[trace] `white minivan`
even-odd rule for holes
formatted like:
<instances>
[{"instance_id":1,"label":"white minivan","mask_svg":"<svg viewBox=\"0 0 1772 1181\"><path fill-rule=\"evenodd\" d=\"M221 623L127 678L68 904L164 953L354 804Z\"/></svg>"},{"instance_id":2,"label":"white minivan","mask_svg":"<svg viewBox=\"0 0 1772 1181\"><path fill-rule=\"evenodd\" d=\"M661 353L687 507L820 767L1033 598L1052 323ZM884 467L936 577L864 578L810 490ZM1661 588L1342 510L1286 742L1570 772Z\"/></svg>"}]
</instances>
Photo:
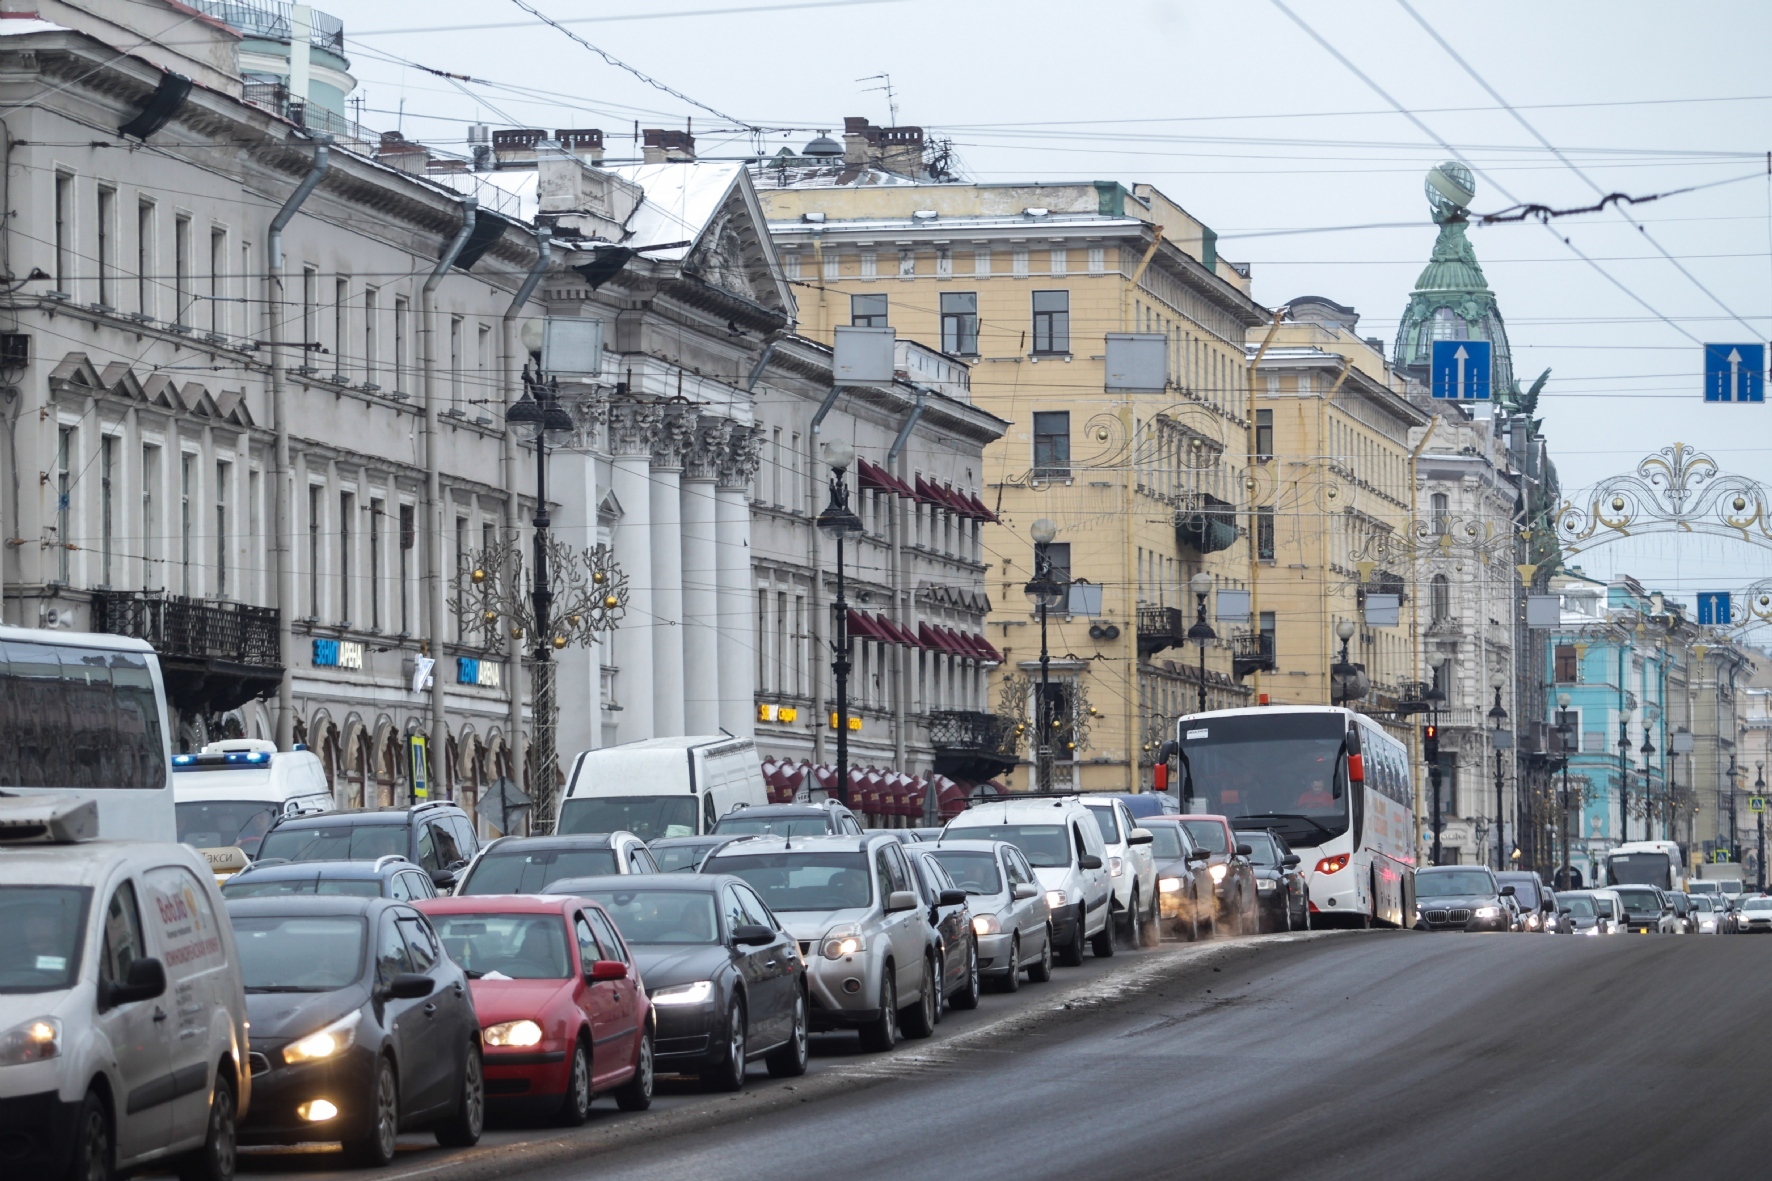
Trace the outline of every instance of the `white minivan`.
<instances>
[{"instance_id":1,"label":"white minivan","mask_svg":"<svg viewBox=\"0 0 1772 1181\"><path fill-rule=\"evenodd\" d=\"M656 738L582 752L575 757L568 777L555 832L561 834L628 831L648 840L710 833L719 819L737 806L759 806L768 802L759 756L751 739L723 735Z\"/></svg>"},{"instance_id":2,"label":"white minivan","mask_svg":"<svg viewBox=\"0 0 1772 1181\"><path fill-rule=\"evenodd\" d=\"M274 822L293 816L332 811L335 803L319 757L304 748L282 753L273 742L255 739L230 739L207 744L197 753L172 756L172 768L178 840L200 850L239 848L249 857L256 857L260 841Z\"/></svg>"},{"instance_id":3,"label":"white minivan","mask_svg":"<svg viewBox=\"0 0 1772 1181\"><path fill-rule=\"evenodd\" d=\"M233 1173L235 1123L246 1113L252 1088L244 991L231 924L207 865L191 848L172 842L96 840L99 807L91 799L40 795L0 799L0 962L0 1127L5 1130L7 1176L103 1178L153 1162L177 1163L181 1176L224 1181Z\"/></svg>"}]
</instances>

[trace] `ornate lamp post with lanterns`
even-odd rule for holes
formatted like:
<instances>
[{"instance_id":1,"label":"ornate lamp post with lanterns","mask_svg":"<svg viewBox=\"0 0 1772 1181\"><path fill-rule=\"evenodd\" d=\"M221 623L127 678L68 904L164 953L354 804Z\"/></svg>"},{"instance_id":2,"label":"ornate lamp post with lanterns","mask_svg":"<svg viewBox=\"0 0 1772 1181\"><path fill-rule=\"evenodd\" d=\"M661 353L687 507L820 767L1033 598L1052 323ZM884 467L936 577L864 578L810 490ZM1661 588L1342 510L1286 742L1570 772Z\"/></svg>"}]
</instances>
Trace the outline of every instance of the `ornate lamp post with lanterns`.
<instances>
[{"instance_id":1,"label":"ornate lamp post with lanterns","mask_svg":"<svg viewBox=\"0 0 1772 1181\"><path fill-rule=\"evenodd\" d=\"M854 446L838 438L825 444L823 450L825 460L830 469L830 501L816 520L817 528L835 541L836 561L836 594L833 609L835 616L832 647L836 694L837 789L839 801L848 806L849 800L848 731L849 727L848 686L851 664L847 619L848 609L845 580L845 540L864 532L864 524L850 506L845 474L855 457Z\"/></svg>"}]
</instances>

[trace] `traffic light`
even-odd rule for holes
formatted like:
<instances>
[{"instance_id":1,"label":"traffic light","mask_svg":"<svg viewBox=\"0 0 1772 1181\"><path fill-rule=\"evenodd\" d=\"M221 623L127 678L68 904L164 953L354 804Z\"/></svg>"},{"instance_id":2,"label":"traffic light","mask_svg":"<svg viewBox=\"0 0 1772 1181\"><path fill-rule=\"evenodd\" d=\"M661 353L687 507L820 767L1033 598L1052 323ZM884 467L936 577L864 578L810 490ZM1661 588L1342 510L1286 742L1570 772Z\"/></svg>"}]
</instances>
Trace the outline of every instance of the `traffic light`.
<instances>
[{"instance_id":1,"label":"traffic light","mask_svg":"<svg viewBox=\"0 0 1772 1181\"><path fill-rule=\"evenodd\" d=\"M1422 726L1422 735L1425 757L1430 764L1437 763L1438 759L1438 729L1437 724L1427 724Z\"/></svg>"}]
</instances>

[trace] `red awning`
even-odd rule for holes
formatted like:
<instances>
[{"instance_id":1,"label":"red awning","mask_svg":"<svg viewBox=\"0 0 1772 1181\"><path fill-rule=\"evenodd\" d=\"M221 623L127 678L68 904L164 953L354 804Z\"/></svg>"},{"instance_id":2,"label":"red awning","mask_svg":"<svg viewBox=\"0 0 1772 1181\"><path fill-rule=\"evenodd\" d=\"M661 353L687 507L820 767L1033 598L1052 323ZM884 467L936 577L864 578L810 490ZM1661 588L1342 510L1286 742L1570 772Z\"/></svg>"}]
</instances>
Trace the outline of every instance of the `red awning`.
<instances>
[{"instance_id":1,"label":"red awning","mask_svg":"<svg viewBox=\"0 0 1772 1181\"><path fill-rule=\"evenodd\" d=\"M890 637L883 634L868 613L851 608L847 613L848 632L851 637L872 640L885 640L892 642Z\"/></svg>"},{"instance_id":2,"label":"red awning","mask_svg":"<svg viewBox=\"0 0 1772 1181\"><path fill-rule=\"evenodd\" d=\"M937 629L933 629L926 623L919 623L918 628L919 646L933 651L942 652L950 651L948 646L940 636Z\"/></svg>"},{"instance_id":3,"label":"red awning","mask_svg":"<svg viewBox=\"0 0 1772 1181\"><path fill-rule=\"evenodd\" d=\"M879 624L893 635L894 641L905 646L914 647L919 646L916 637L900 625L883 615L875 618Z\"/></svg>"},{"instance_id":4,"label":"red awning","mask_svg":"<svg viewBox=\"0 0 1772 1181\"><path fill-rule=\"evenodd\" d=\"M886 473L882 469L859 457L856 461L856 468L859 487L875 489L892 492L896 490Z\"/></svg>"},{"instance_id":5,"label":"red awning","mask_svg":"<svg viewBox=\"0 0 1772 1181\"><path fill-rule=\"evenodd\" d=\"M996 522L998 518L977 496L969 493L967 498L973 509L975 515L979 520L987 522Z\"/></svg>"},{"instance_id":6,"label":"red awning","mask_svg":"<svg viewBox=\"0 0 1772 1181\"><path fill-rule=\"evenodd\" d=\"M985 660L995 663L1003 663L1004 657L983 635L975 635L974 640L982 648Z\"/></svg>"},{"instance_id":7,"label":"red awning","mask_svg":"<svg viewBox=\"0 0 1772 1181\"><path fill-rule=\"evenodd\" d=\"M919 502L939 505L943 503L931 485L920 476L915 477L914 498Z\"/></svg>"},{"instance_id":8,"label":"red awning","mask_svg":"<svg viewBox=\"0 0 1772 1181\"><path fill-rule=\"evenodd\" d=\"M944 485L937 491L945 505L963 517L972 517L972 511L962 495L958 493L949 485Z\"/></svg>"},{"instance_id":9,"label":"red awning","mask_svg":"<svg viewBox=\"0 0 1772 1181\"><path fill-rule=\"evenodd\" d=\"M983 655L977 649L973 648L967 636L952 629L945 629L959 655L972 659L979 659Z\"/></svg>"}]
</instances>

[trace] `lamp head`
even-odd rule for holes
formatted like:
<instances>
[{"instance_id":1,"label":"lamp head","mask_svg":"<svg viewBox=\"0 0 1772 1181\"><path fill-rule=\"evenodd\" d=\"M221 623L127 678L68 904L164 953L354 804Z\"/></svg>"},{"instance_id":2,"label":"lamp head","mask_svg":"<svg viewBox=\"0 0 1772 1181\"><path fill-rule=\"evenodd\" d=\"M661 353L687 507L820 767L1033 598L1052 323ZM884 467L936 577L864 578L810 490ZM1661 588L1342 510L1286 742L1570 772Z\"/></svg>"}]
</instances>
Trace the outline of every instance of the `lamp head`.
<instances>
[{"instance_id":1,"label":"lamp head","mask_svg":"<svg viewBox=\"0 0 1772 1181\"><path fill-rule=\"evenodd\" d=\"M543 345L543 327L540 321L532 319L523 322L520 328L520 337L522 345L526 352L533 356L541 353Z\"/></svg>"},{"instance_id":2,"label":"lamp head","mask_svg":"<svg viewBox=\"0 0 1772 1181\"><path fill-rule=\"evenodd\" d=\"M1343 619L1336 624L1335 631L1337 637L1344 642L1351 640L1357 629L1355 624L1350 620Z\"/></svg>"},{"instance_id":3,"label":"lamp head","mask_svg":"<svg viewBox=\"0 0 1772 1181\"><path fill-rule=\"evenodd\" d=\"M517 401L508 408L506 415L506 425L524 442L533 443L540 435L544 427L545 417L544 409L531 395L526 384L524 391Z\"/></svg>"},{"instance_id":4,"label":"lamp head","mask_svg":"<svg viewBox=\"0 0 1772 1181\"><path fill-rule=\"evenodd\" d=\"M1211 592L1213 584L1213 579L1211 575L1202 571L1194 575L1190 580L1190 588L1196 596L1203 596Z\"/></svg>"},{"instance_id":5,"label":"lamp head","mask_svg":"<svg viewBox=\"0 0 1772 1181\"><path fill-rule=\"evenodd\" d=\"M1057 537L1058 529L1054 522L1046 518L1040 518L1033 523L1030 528L1030 537L1036 544L1043 545L1049 544Z\"/></svg>"},{"instance_id":6,"label":"lamp head","mask_svg":"<svg viewBox=\"0 0 1772 1181\"><path fill-rule=\"evenodd\" d=\"M827 464L834 470L840 472L847 470L855 459L855 447L843 439L832 439L823 445L823 456Z\"/></svg>"},{"instance_id":7,"label":"lamp head","mask_svg":"<svg viewBox=\"0 0 1772 1181\"><path fill-rule=\"evenodd\" d=\"M1571 696L1566 691L1558 695L1557 700L1558 704L1561 709L1567 710L1572 700Z\"/></svg>"},{"instance_id":8,"label":"lamp head","mask_svg":"<svg viewBox=\"0 0 1772 1181\"><path fill-rule=\"evenodd\" d=\"M1491 686L1498 690L1506 684L1507 678L1502 672L1497 671L1491 674L1490 681Z\"/></svg>"}]
</instances>

